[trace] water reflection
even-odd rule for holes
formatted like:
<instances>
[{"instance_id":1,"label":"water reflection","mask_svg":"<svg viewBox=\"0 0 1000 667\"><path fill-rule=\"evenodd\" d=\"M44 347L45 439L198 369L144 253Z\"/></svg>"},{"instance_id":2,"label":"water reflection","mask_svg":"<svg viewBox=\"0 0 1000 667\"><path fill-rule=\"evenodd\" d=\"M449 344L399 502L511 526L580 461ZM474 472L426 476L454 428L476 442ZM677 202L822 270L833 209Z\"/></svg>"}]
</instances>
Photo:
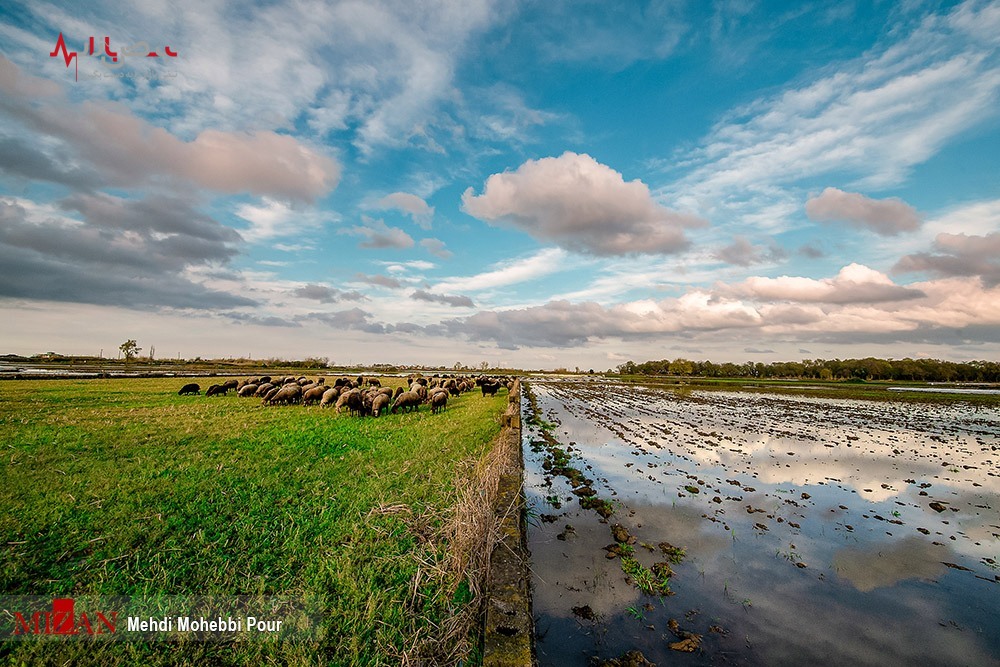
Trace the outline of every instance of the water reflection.
<instances>
[{"instance_id":1,"label":"water reflection","mask_svg":"<svg viewBox=\"0 0 1000 667\"><path fill-rule=\"evenodd\" d=\"M557 423L554 433L604 497L614 498L618 510L610 522L619 522L639 539L634 556L648 567L659 555L642 547L664 541L686 548L686 560L674 567L673 596L660 599L643 595L626 580L618 560L608 560L602 547L612 542L609 524L581 508L564 479L547 476L540 466L544 454L526 452L526 484L535 517L530 529L540 664L584 666L592 655L609 658L638 647L652 662L696 664L1000 664L1000 638L998 634L995 571L986 559L997 556L1000 489L992 472L1000 425L998 413L935 405L908 412L894 405L823 399L767 401L756 394L697 394L685 399L645 389L564 383L533 384L545 419ZM704 637L701 653L681 656L668 650L670 618ZM585 605L595 614L587 619L578 612Z\"/></svg>"}]
</instances>

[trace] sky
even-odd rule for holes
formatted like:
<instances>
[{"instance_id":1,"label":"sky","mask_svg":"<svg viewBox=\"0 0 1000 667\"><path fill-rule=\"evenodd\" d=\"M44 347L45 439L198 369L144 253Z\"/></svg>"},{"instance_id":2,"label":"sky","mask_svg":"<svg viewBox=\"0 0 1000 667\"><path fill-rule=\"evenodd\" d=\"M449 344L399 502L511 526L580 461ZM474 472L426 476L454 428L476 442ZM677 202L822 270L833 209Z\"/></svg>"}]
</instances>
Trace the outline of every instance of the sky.
<instances>
[{"instance_id":1,"label":"sky","mask_svg":"<svg viewBox=\"0 0 1000 667\"><path fill-rule=\"evenodd\" d=\"M835 2L506 0L317 2L188 0L84 3L4 2L0 21L0 353L114 354L126 338L158 357L326 357L335 364L381 363L605 370L630 360L689 358L744 362L875 356L1000 359L1000 2Z\"/></svg>"}]
</instances>

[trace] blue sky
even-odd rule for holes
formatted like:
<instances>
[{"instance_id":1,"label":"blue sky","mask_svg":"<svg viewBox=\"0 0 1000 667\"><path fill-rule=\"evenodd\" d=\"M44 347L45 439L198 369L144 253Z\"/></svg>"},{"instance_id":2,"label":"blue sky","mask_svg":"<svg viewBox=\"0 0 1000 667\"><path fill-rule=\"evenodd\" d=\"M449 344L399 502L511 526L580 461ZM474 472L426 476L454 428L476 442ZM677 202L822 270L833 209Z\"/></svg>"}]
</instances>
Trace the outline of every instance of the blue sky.
<instances>
[{"instance_id":1,"label":"blue sky","mask_svg":"<svg viewBox=\"0 0 1000 667\"><path fill-rule=\"evenodd\" d=\"M455 364L607 369L625 361L681 357L733 361L869 356L997 359L1000 342L1000 3L870 2L801 3L727 2L302 2L6 3L0 28L0 331L3 352L107 353L128 337L159 356L327 356L334 362ZM61 33L69 53L51 57Z\"/></svg>"}]
</instances>

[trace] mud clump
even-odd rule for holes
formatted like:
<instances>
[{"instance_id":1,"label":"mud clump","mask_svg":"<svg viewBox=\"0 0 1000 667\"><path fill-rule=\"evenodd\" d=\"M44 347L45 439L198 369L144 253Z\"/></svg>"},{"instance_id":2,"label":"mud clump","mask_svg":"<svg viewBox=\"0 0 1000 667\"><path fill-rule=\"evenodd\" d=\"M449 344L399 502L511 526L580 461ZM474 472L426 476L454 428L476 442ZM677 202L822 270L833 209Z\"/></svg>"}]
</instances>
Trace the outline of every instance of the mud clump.
<instances>
[{"instance_id":1,"label":"mud clump","mask_svg":"<svg viewBox=\"0 0 1000 667\"><path fill-rule=\"evenodd\" d=\"M565 541L570 537L576 537L576 530L572 525L566 524L563 531L556 536L558 540Z\"/></svg>"},{"instance_id":2,"label":"mud clump","mask_svg":"<svg viewBox=\"0 0 1000 667\"><path fill-rule=\"evenodd\" d=\"M656 667L656 664L651 662L645 658L641 651L635 650L627 652L620 657L609 660L603 661L598 658L592 658L590 662L591 667Z\"/></svg>"},{"instance_id":3,"label":"mud clump","mask_svg":"<svg viewBox=\"0 0 1000 667\"><path fill-rule=\"evenodd\" d=\"M611 528L612 535L615 541L620 544L635 544L636 538L629 533L627 529L620 524L614 524Z\"/></svg>"},{"instance_id":4,"label":"mud clump","mask_svg":"<svg viewBox=\"0 0 1000 667\"><path fill-rule=\"evenodd\" d=\"M947 508L942 503L938 502L932 502L928 504L930 508L939 513L944 512Z\"/></svg>"},{"instance_id":5,"label":"mud clump","mask_svg":"<svg viewBox=\"0 0 1000 667\"><path fill-rule=\"evenodd\" d=\"M572 613L576 616L585 620L591 621L596 619L598 617L589 605L572 607Z\"/></svg>"},{"instance_id":6,"label":"mud clump","mask_svg":"<svg viewBox=\"0 0 1000 667\"><path fill-rule=\"evenodd\" d=\"M679 623L674 619L669 619L668 623L668 627L673 634L677 637L679 641L668 643L668 648L675 651L684 652L694 652L700 648L702 639L701 635L680 628Z\"/></svg>"}]
</instances>

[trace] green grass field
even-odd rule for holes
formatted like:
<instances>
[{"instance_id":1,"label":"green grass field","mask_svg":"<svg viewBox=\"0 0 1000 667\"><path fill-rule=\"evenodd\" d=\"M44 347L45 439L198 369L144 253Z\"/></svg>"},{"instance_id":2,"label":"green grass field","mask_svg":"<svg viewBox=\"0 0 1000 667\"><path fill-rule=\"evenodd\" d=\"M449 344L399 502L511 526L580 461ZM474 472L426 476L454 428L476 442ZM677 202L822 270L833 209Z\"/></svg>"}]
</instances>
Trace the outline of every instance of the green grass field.
<instances>
[{"instance_id":1,"label":"green grass field","mask_svg":"<svg viewBox=\"0 0 1000 667\"><path fill-rule=\"evenodd\" d=\"M426 634L470 600L460 576L418 577L422 561L438 559L450 547L442 537L462 479L483 459L500 428L499 416L507 404L506 392L492 399L473 392L450 400L446 412L433 416L425 406L417 413L358 418L313 406L261 406L259 398L176 396L186 379L12 381L0 383L0 594L53 596L108 595L305 595L321 600L325 636L319 643L165 644L0 643L0 662L63 664L67 660L98 664L313 664L364 665L397 664L419 634Z\"/></svg>"}]
</instances>

